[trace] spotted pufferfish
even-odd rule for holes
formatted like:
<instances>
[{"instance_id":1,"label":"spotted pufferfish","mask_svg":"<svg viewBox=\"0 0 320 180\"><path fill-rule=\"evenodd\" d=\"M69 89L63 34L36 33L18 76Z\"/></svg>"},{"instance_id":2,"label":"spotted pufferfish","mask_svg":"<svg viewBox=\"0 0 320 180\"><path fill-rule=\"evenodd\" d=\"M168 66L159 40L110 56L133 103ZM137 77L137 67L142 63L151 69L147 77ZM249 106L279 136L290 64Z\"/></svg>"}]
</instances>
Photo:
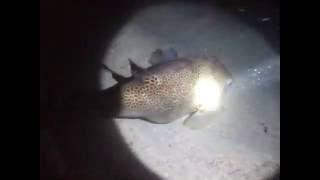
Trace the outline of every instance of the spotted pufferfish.
<instances>
[{"instance_id":1,"label":"spotted pufferfish","mask_svg":"<svg viewBox=\"0 0 320 180\"><path fill-rule=\"evenodd\" d=\"M115 72L106 67L111 72L113 76L118 82L120 94L120 107L116 118L137 119L145 120L152 123L163 124L169 123L181 118L185 118L184 125L192 128L197 122L199 118L194 118L198 113L207 111L201 109L201 102L197 102L197 97L203 92L197 92L197 87L199 86L201 79L212 79L220 90L220 97L209 95L217 92L206 92L209 94L202 94L207 101L222 101L214 98L222 98L226 88L231 84L232 80L231 74L221 62L216 57L186 58L180 58L177 53L172 47L164 51L159 49L153 52L149 61L151 67L144 69L138 66L130 59L129 60L132 73L132 77L123 83L119 77ZM215 114L219 112L221 108L217 108L212 110L206 110ZM209 81L203 81L203 85L210 84Z\"/></svg>"}]
</instances>

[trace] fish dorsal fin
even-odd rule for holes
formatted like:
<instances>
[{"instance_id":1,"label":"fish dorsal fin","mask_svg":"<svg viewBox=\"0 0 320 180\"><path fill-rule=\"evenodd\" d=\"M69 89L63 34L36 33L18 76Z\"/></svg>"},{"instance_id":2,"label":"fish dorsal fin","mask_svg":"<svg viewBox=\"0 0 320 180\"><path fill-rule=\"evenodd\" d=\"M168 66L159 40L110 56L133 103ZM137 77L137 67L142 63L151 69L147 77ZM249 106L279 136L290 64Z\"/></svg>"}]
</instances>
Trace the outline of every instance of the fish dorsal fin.
<instances>
[{"instance_id":1,"label":"fish dorsal fin","mask_svg":"<svg viewBox=\"0 0 320 180\"><path fill-rule=\"evenodd\" d=\"M165 61L172 61L177 59L178 58L178 54L176 50L175 49L171 47L164 51L164 53L163 53Z\"/></svg>"},{"instance_id":2,"label":"fish dorsal fin","mask_svg":"<svg viewBox=\"0 0 320 180\"><path fill-rule=\"evenodd\" d=\"M159 49L156 49L153 53L152 51L151 58L150 56L149 62L152 66L162 63L164 59L163 51Z\"/></svg>"},{"instance_id":3,"label":"fish dorsal fin","mask_svg":"<svg viewBox=\"0 0 320 180\"><path fill-rule=\"evenodd\" d=\"M168 62L174 60L178 58L178 54L176 50L173 48L169 48L165 50L164 51L159 49L155 50L151 55L151 57L149 61L152 66L155 65Z\"/></svg>"},{"instance_id":4,"label":"fish dorsal fin","mask_svg":"<svg viewBox=\"0 0 320 180\"><path fill-rule=\"evenodd\" d=\"M142 73L145 72L145 70L137 65L137 64L133 62L133 60L129 58L128 60L130 65L132 77L133 76L135 77L140 76L138 75Z\"/></svg>"},{"instance_id":5,"label":"fish dorsal fin","mask_svg":"<svg viewBox=\"0 0 320 180\"><path fill-rule=\"evenodd\" d=\"M112 77L119 83L125 82L129 79L125 77L118 74L105 65L103 64L102 63L103 68L111 73Z\"/></svg>"}]
</instances>

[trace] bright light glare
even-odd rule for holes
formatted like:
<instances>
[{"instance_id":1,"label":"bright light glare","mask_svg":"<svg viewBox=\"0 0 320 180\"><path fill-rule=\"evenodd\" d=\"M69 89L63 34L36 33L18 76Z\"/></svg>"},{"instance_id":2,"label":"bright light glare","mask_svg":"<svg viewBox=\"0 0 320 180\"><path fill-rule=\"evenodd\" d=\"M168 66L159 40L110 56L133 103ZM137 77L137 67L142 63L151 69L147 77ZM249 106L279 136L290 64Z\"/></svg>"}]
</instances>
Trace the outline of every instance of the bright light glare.
<instances>
[{"instance_id":1,"label":"bright light glare","mask_svg":"<svg viewBox=\"0 0 320 180\"><path fill-rule=\"evenodd\" d=\"M200 109L198 110L207 111L215 111L219 109L222 92L222 89L219 84L216 80L210 77L202 77L196 82L194 92L194 104Z\"/></svg>"}]
</instances>

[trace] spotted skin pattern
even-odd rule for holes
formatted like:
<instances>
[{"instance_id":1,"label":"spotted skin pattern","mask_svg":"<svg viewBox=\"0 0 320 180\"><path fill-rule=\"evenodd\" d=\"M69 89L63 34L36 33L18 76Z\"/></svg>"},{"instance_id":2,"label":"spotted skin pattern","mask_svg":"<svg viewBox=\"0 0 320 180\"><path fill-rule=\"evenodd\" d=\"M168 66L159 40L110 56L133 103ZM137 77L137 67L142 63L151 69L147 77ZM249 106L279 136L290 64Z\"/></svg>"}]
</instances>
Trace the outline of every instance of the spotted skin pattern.
<instances>
[{"instance_id":1,"label":"spotted skin pattern","mask_svg":"<svg viewBox=\"0 0 320 180\"><path fill-rule=\"evenodd\" d=\"M153 66L132 80L121 87L121 111L118 117L131 118L138 118L157 123L169 123L190 113L195 111L196 107L193 103L193 89L196 82L199 78L204 75L208 76L209 75L214 77L223 84L229 79L231 79L231 75L226 70L223 64L222 64L214 57L209 58L200 58L191 60L183 58L177 59L176 60Z\"/></svg>"}]
</instances>

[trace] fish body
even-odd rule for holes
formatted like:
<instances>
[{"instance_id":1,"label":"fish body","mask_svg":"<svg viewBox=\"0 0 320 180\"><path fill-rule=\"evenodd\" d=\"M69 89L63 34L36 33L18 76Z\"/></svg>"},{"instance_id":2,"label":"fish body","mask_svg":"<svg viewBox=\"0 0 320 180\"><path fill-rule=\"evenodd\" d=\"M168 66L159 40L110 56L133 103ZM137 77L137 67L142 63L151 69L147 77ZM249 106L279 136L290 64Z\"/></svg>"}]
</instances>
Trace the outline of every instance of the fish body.
<instances>
[{"instance_id":1,"label":"fish body","mask_svg":"<svg viewBox=\"0 0 320 180\"><path fill-rule=\"evenodd\" d=\"M184 116L195 112L199 107L194 101L195 91L195 87L199 79L203 77L214 77L221 87L225 87L232 82L231 74L226 69L223 64L220 63L216 57L194 58L195 59L182 58L178 58L172 50L168 50L166 54L158 51L153 54L150 59L152 66L149 68L141 70L134 74L130 80L124 83L120 84L120 110L117 118L136 118L145 120L150 122L162 124L169 123Z\"/></svg>"}]
</instances>

